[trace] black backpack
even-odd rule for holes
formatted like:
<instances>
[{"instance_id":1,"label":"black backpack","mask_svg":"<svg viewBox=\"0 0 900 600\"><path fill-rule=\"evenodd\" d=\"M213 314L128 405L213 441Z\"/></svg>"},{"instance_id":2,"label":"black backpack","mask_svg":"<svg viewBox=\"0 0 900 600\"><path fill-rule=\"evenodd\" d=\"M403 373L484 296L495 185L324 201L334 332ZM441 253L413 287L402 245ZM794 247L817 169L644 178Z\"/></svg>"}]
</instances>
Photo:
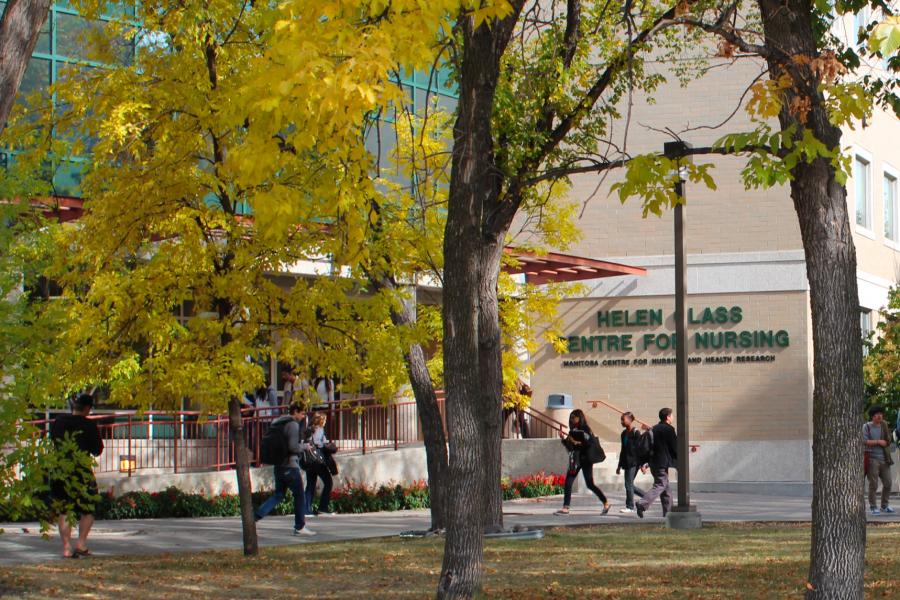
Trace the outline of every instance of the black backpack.
<instances>
[{"instance_id":1,"label":"black backpack","mask_svg":"<svg viewBox=\"0 0 900 600\"><path fill-rule=\"evenodd\" d=\"M643 465L648 463L652 460L654 452L654 437L653 430L649 429L643 433L636 439L635 452L639 465Z\"/></svg>"},{"instance_id":2,"label":"black backpack","mask_svg":"<svg viewBox=\"0 0 900 600\"><path fill-rule=\"evenodd\" d=\"M289 455L289 448L285 433L285 427L292 420L292 417L283 417L274 421L266 431L261 440L260 445L260 461L265 464L274 465L280 465L286 460Z\"/></svg>"}]
</instances>

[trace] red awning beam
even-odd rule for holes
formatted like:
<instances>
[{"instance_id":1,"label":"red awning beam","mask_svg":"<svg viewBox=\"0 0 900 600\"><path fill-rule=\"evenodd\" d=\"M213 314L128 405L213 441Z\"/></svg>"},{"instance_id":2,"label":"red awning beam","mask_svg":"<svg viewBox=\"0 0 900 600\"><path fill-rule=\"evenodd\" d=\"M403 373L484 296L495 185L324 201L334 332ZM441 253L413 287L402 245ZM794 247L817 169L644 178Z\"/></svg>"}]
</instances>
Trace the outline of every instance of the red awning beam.
<instances>
[{"instance_id":1,"label":"red awning beam","mask_svg":"<svg viewBox=\"0 0 900 600\"><path fill-rule=\"evenodd\" d=\"M647 274L645 268L625 265L617 263L557 253L549 253L540 255L507 247L505 252L519 263L518 265L508 265L503 268L505 272L514 275L523 273L526 277L526 282L537 285L554 282L568 282L627 275L643 276Z\"/></svg>"}]
</instances>

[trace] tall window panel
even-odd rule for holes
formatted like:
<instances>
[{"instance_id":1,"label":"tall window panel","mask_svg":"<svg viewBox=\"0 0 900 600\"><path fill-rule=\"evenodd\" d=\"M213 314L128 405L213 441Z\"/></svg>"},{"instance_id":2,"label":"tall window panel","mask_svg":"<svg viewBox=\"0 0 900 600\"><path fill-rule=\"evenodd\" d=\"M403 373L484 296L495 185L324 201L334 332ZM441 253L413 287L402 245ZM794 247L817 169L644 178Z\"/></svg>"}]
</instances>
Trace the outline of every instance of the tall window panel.
<instances>
[{"instance_id":1,"label":"tall window panel","mask_svg":"<svg viewBox=\"0 0 900 600\"><path fill-rule=\"evenodd\" d=\"M889 173L884 173L882 185L884 220L884 235L886 239L894 242L898 242L898 207L898 202L897 177Z\"/></svg>"},{"instance_id":2,"label":"tall window panel","mask_svg":"<svg viewBox=\"0 0 900 600\"><path fill-rule=\"evenodd\" d=\"M856 224L867 229L871 229L871 216L870 165L869 161L857 154L854 161L854 166L853 173L855 189L855 202Z\"/></svg>"},{"instance_id":3,"label":"tall window panel","mask_svg":"<svg viewBox=\"0 0 900 600\"><path fill-rule=\"evenodd\" d=\"M29 110L25 118L33 120L38 119L37 105L31 106L28 100L36 94L43 94L46 99L50 85L70 75L90 69L101 68L108 63L133 64L135 52L133 42L119 39L106 44L105 53L100 62L87 50L93 35L106 27L111 17L119 16L134 17L134 3L129 0L108 3L102 15L98 20L88 20L78 14L67 0L56 0L51 7L26 70L16 102ZM82 169L86 162L86 156L56 157L47 164L47 177L53 182L53 194L63 196L80 196L80 185ZM0 168L7 168L16 161L16 152L4 151ZM95 140L84 139L85 152L89 152ZM5 9L6 1L0 0L0 14Z\"/></svg>"}]
</instances>

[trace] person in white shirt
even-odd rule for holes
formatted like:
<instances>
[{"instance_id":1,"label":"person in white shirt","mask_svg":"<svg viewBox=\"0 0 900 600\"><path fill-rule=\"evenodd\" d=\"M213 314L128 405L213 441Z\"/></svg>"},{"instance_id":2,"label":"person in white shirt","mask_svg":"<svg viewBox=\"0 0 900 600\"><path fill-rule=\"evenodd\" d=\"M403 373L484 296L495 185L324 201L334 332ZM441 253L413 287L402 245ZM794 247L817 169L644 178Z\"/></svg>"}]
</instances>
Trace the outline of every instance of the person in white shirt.
<instances>
[{"instance_id":1,"label":"person in white shirt","mask_svg":"<svg viewBox=\"0 0 900 600\"><path fill-rule=\"evenodd\" d=\"M307 509L311 510L313 499L315 495L317 480L321 477L323 488L320 497L318 509L312 513L316 515L331 515L330 508L330 500L333 483L333 479L327 463L329 450L335 448L334 444L328 440L325 431L326 415L317 412L312 418L312 434L311 443L318 447L327 461L306 466L307 480L305 491Z\"/></svg>"}]
</instances>

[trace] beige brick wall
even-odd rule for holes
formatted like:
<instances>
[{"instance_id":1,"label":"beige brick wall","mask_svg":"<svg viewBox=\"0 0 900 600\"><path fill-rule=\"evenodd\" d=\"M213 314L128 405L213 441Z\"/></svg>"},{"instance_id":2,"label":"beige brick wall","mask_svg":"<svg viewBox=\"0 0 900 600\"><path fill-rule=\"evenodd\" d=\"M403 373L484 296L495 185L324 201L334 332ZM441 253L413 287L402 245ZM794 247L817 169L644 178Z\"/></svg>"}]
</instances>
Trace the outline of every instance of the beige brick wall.
<instances>
[{"instance_id":1,"label":"beige brick wall","mask_svg":"<svg viewBox=\"0 0 900 600\"><path fill-rule=\"evenodd\" d=\"M712 172L718 186L716 192L699 185L687 185L688 249L689 253L708 253L794 250L802 248L797 220L787 188L779 187L767 190L745 190L739 174L747 159L707 156L699 156L697 162L716 164ZM659 151L671 137L654 129L670 128L677 132L689 127L719 125L733 113L748 85L760 71L760 66L748 59L726 68L712 69L703 77L682 88L677 82L666 84L655 94L659 101L654 104L639 96L635 97L626 141L624 120L615 124L613 138L631 154ZM585 208L579 223L585 238L571 249L573 253L588 256L658 255L672 253L672 215L668 210L662 217L650 216L644 220L640 200L630 199L623 206L616 196L610 196L609 187L623 176L621 169L605 175L586 175L574 177L570 198ZM696 146L707 146L728 132L749 130L753 128L742 109L724 127L715 129L703 128L685 132L683 138ZM650 67L663 71L661 64Z\"/></svg>"},{"instance_id":2,"label":"beige brick wall","mask_svg":"<svg viewBox=\"0 0 900 600\"><path fill-rule=\"evenodd\" d=\"M741 306L744 319L738 324L712 325L689 325L691 356L732 356L755 354L771 354L777 356L772 363L695 364L689 368L692 441L752 441L809 439L810 361L811 344L808 327L808 302L806 292L690 296L689 307ZM675 405L675 365L598 367L561 367L564 359L624 359L674 357L674 351L644 350L639 341L643 333L673 332L674 299L666 297L568 300L560 308L567 335L598 335L608 333L633 333L636 348L630 352L556 354L548 345L535 354L534 405L543 410L549 393L571 393L576 407L586 410L590 422L602 439L614 440L619 435L618 414L607 408L591 408L587 401L594 399L605 400L624 410L631 410L640 418L655 424L659 407ZM757 330L788 330L791 344L786 348L762 349L693 350L693 331ZM597 327L597 310L634 310L661 307L665 320L663 327ZM557 418L565 417L567 412L558 411Z\"/></svg>"},{"instance_id":3,"label":"beige brick wall","mask_svg":"<svg viewBox=\"0 0 900 600\"><path fill-rule=\"evenodd\" d=\"M900 281L900 243L892 246L884 235L883 174L885 166L893 168L895 177L900 174L900 121L895 116L877 110L866 128L858 127L854 130L845 130L843 144L850 156L857 148L872 155L871 180L872 213L873 226L871 230L872 237L859 233L859 228L855 227L854 241L857 249L858 268L872 275L895 282ZM851 223L855 223L856 192L852 177L848 182L848 201Z\"/></svg>"},{"instance_id":4,"label":"beige brick wall","mask_svg":"<svg viewBox=\"0 0 900 600\"><path fill-rule=\"evenodd\" d=\"M740 169L744 159L728 158L708 159L716 163L715 176L718 188L715 192L697 185L687 185L686 226L687 246L689 254L793 250L802 249L797 218L787 190L782 187L763 191L745 190L740 180ZM614 256L637 256L673 254L673 212L667 211L660 217L653 215L643 218L641 203L635 198L622 205L617 198L608 195L609 186L623 175L617 173L610 176L602 189L587 204L578 225L584 238L571 249L572 253L591 257ZM593 192L598 182L596 177L585 176L573 179L571 198L583 203Z\"/></svg>"}]
</instances>

